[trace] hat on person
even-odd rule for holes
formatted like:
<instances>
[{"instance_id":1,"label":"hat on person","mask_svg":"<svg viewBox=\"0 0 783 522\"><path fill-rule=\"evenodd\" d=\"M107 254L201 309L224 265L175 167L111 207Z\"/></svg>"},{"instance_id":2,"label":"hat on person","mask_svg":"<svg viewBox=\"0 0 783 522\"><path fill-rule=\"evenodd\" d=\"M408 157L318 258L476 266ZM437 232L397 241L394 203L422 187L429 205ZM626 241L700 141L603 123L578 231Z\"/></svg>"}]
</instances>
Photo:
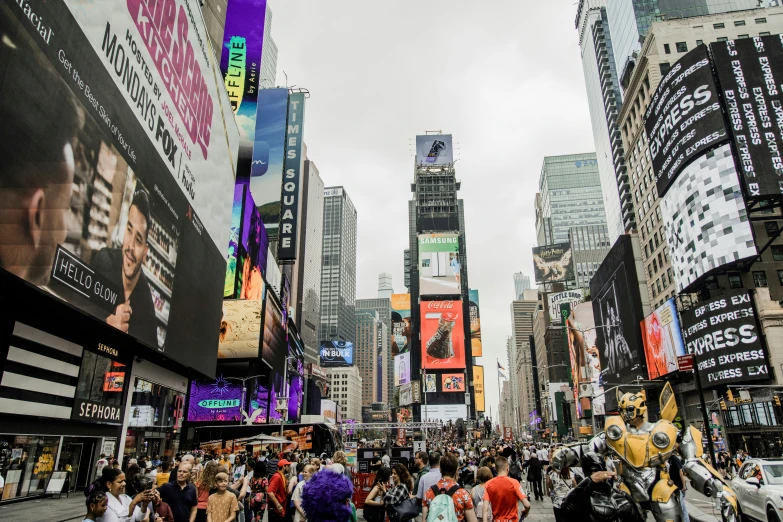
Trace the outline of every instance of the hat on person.
<instances>
[{"instance_id":1,"label":"hat on person","mask_svg":"<svg viewBox=\"0 0 783 522\"><path fill-rule=\"evenodd\" d=\"M288 460L284 459L281 459L278 463L278 467L286 466L287 465L291 464Z\"/></svg>"}]
</instances>

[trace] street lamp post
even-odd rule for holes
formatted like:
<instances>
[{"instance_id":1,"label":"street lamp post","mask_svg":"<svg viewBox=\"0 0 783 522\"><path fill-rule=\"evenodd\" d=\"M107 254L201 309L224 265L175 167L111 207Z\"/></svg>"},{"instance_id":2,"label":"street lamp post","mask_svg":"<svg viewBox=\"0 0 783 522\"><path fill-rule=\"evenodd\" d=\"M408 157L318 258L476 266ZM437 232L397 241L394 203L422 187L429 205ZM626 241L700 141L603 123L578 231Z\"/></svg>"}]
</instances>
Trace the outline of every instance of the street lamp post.
<instances>
[{"instance_id":1,"label":"street lamp post","mask_svg":"<svg viewBox=\"0 0 783 522\"><path fill-rule=\"evenodd\" d=\"M265 377L264 375L253 375L255 376L243 377L224 377L224 380L234 380L242 382L242 394L240 400L240 417L239 422L240 426L243 422L242 415L244 413L244 409L246 393L246 382L253 379ZM250 418L250 415L247 415L248 419Z\"/></svg>"}]
</instances>

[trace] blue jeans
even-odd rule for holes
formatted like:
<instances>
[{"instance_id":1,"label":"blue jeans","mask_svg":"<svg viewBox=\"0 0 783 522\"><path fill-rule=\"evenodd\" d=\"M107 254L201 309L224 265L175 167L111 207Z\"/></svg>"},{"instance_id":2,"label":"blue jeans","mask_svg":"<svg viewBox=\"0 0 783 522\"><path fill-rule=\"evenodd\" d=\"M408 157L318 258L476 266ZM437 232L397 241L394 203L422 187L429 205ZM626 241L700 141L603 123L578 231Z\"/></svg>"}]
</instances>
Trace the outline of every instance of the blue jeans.
<instances>
[{"instance_id":1,"label":"blue jeans","mask_svg":"<svg viewBox=\"0 0 783 522\"><path fill-rule=\"evenodd\" d=\"M682 512L682 522L690 522L689 515L687 511L686 502L686 496L683 490L679 490L681 508Z\"/></svg>"}]
</instances>

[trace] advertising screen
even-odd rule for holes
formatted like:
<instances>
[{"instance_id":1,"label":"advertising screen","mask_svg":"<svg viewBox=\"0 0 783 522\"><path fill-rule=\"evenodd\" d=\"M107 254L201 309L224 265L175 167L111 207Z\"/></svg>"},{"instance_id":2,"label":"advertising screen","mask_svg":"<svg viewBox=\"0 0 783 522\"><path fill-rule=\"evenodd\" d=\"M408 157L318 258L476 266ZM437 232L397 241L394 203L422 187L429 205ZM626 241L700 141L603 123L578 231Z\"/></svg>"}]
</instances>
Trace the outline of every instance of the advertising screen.
<instances>
[{"instance_id":1,"label":"advertising screen","mask_svg":"<svg viewBox=\"0 0 783 522\"><path fill-rule=\"evenodd\" d=\"M304 384L304 347L299 339L294 335L288 335L289 344L288 375L288 415L287 420L294 423L299 422L302 411Z\"/></svg>"},{"instance_id":2,"label":"advertising screen","mask_svg":"<svg viewBox=\"0 0 783 522\"><path fill-rule=\"evenodd\" d=\"M551 325L558 325L562 324L562 318L560 312L560 304L569 304L572 309L584 300L582 289L577 290L571 290L563 292L552 293L548 294L547 298L550 321Z\"/></svg>"},{"instance_id":3,"label":"advertising screen","mask_svg":"<svg viewBox=\"0 0 783 522\"><path fill-rule=\"evenodd\" d=\"M410 294L392 294L391 299L391 354L393 356L410 351L411 329L411 321Z\"/></svg>"},{"instance_id":4,"label":"advertising screen","mask_svg":"<svg viewBox=\"0 0 783 522\"><path fill-rule=\"evenodd\" d=\"M187 418L188 422L205 422L209 421L230 422L237 422L241 420L242 383L238 382L232 382L220 377L210 380L193 380L190 385L189 404Z\"/></svg>"},{"instance_id":5,"label":"advertising screen","mask_svg":"<svg viewBox=\"0 0 783 522\"><path fill-rule=\"evenodd\" d=\"M449 404L433 405L429 404L421 406L422 418L423 421L431 421L447 423L451 420L454 424L459 419L466 420L468 411L466 404Z\"/></svg>"},{"instance_id":6,"label":"advertising screen","mask_svg":"<svg viewBox=\"0 0 783 522\"><path fill-rule=\"evenodd\" d=\"M443 392L465 392L466 388L465 383L465 375L460 373L461 374L445 374L441 375L441 380L442 386L441 388Z\"/></svg>"},{"instance_id":7,"label":"advertising screen","mask_svg":"<svg viewBox=\"0 0 783 522\"><path fill-rule=\"evenodd\" d=\"M624 235L619 237L592 279L590 285L593 314L596 323L597 341L603 382L628 383L639 375L647 376L638 324L644 318L636 271L631 236Z\"/></svg>"},{"instance_id":8,"label":"advertising screen","mask_svg":"<svg viewBox=\"0 0 783 522\"><path fill-rule=\"evenodd\" d=\"M699 45L676 62L662 79L654 94L645 116L645 127L659 197L663 197L680 172L695 158L729 139L717 93L706 46Z\"/></svg>"},{"instance_id":9,"label":"advertising screen","mask_svg":"<svg viewBox=\"0 0 783 522\"><path fill-rule=\"evenodd\" d=\"M748 196L779 196L783 190L783 161L780 154L783 149L783 132L780 121L780 113L783 108L783 98L780 85L783 80L783 45L779 35L766 36L714 43L710 45L715 67L723 94L724 102L734 143L739 156L739 163Z\"/></svg>"},{"instance_id":10,"label":"advertising screen","mask_svg":"<svg viewBox=\"0 0 783 522\"><path fill-rule=\"evenodd\" d=\"M483 351L481 335L480 310L479 303L479 292L475 289L469 289L469 303L470 329L472 353L472 357L479 357L483 356Z\"/></svg>"},{"instance_id":11,"label":"advertising screen","mask_svg":"<svg viewBox=\"0 0 783 522\"><path fill-rule=\"evenodd\" d=\"M571 247L569 243L560 243L556 244L533 248L534 275L536 282L541 283L563 281L574 279L572 255Z\"/></svg>"},{"instance_id":12,"label":"advertising screen","mask_svg":"<svg viewBox=\"0 0 783 522\"><path fill-rule=\"evenodd\" d=\"M336 414L337 406L335 401L327 399L321 399L321 415L323 415L324 419L327 424L336 424Z\"/></svg>"},{"instance_id":13,"label":"advertising screen","mask_svg":"<svg viewBox=\"0 0 783 522\"><path fill-rule=\"evenodd\" d=\"M425 379L424 393L434 393L437 391L436 386L436 376L433 374L426 374Z\"/></svg>"},{"instance_id":14,"label":"advertising screen","mask_svg":"<svg viewBox=\"0 0 783 522\"><path fill-rule=\"evenodd\" d=\"M698 158L682 171L661 201L660 207L671 256L678 292L684 292L703 277L721 266L755 256L757 251L741 190L730 145L726 144Z\"/></svg>"},{"instance_id":15,"label":"advertising screen","mask_svg":"<svg viewBox=\"0 0 783 522\"><path fill-rule=\"evenodd\" d=\"M647 366L649 379L655 379L666 375L679 369L678 358L686 355L674 298L666 302L641 322L641 331Z\"/></svg>"},{"instance_id":16,"label":"advertising screen","mask_svg":"<svg viewBox=\"0 0 783 522\"><path fill-rule=\"evenodd\" d=\"M703 387L708 388L729 384L771 379L766 350L761 340L757 319L754 312L751 295L746 291L739 291L706 301L693 308L681 312L683 336L687 352L694 355L698 374Z\"/></svg>"},{"instance_id":17,"label":"advertising screen","mask_svg":"<svg viewBox=\"0 0 783 522\"><path fill-rule=\"evenodd\" d=\"M239 183L235 188L234 203L228 249L224 297L232 298L258 300L263 298L264 278L266 273L267 259L267 252L269 248L269 240L265 226L256 207L248 186Z\"/></svg>"},{"instance_id":18,"label":"advertising screen","mask_svg":"<svg viewBox=\"0 0 783 522\"><path fill-rule=\"evenodd\" d=\"M320 366L323 368L353 366L353 361L354 348L353 343L346 341L326 341L322 343L320 351Z\"/></svg>"},{"instance_id":19,"label":"advertising screen","mask_svg":"<svg viewBox=\"0 0 783 522\"><path fill-rule=\"evenodd\" d=\"M288 347L285 330L282 321L282 314L279 306L275 300L271 297L271 293L267 293L265 311L264 330L262 348L262 360L277 374L282 378ZM280 390L280 385L275 389Z\"/></svg>"},{"instance_id":20,"label":"advertising screen","mask_svg":"<svg viewBox=\"0 0 783 522\"><path fill-rule=\"evenodd\" d=\"M444 166L453 164L453 160L452 135L416 135L416 166Z\"/></svg>"},{"instance_id":21,"label":"advertising screen","mask_svg":"<svg viewBox=\"0 0 783 522\"><path fill-rule=\"evenodd\" d=\"M218 358L254 358L258 356L262 327L261 317L263 301L259 300L250 301L242 300L223 300L223 316L221 321L218 350Z\"/></svg>"},{"instance_id":22,"label":"advertising screen","mask_svg":"<svg viewBox=\"0 0 783 522\"><path fill-rule=\"evenodd\" d=\"M0 229L0 266L178 361L205 373L213 373L231 213L238 134L211 50L202 44L209 40L199 8L189 17L190 5L183 0L171 1L167 15L147 24L149 5L139 1L89 0L73 3L56 0L32 4L4 0L0 6L0 31L4 35L0 77L8 79L0 88L0 120L2 124L0 176L0 213L9 215ZM190 60L180 69L170 69L172 58L186 51ZM165 30L171 45L159 45Z\"/></svg>"},{"instance_id":23,"label":"advertising screen","mask_svg":"<svg viewBox=\"0 0 783 522\"><path fill-rule=\"evenodd\" d=\"M466 362L462 305L461 301L422 301L420 306L421 320L422 367L426 369L464 369Z\"/></svg>"},{"instance_id":24,"label":"advertising screen","mask_svg":"<svg viewBox=\"0 0 783 522\"><path fill-rule=\"evenodd\" d=\"M269 389L266 378L255 379L250 400L249 412L252 423L257 424L262 424L267 423L268 419L269 405Z\"/></svg>"},{"instance_id":25,"label":"advertising screen","mask_svg":"<svg viewBox=\"0 0 783 522\"><path fill-rule=\"evenodd\" d=\"M394 356L394 386L400 386L411 382L411 355L410 351L405 353Z\"/></svg>"},{"instance_id":26,"label":"advertising screen","mask_svg":"<svg viewBox=\"0 0 783 522\"><path fill-rule=\"evenodd\" d=\"M473 383L475 402L476 411L481 412L485 411L484 377L484 370L483 366L473 365Z\"/></svg>"},{"instance_id":27,"label":"advertising screen","mask_svg":"<svg viewBox=\"0 0 783 522\"><path fill-rule=\"evenodd\" d=\"M419 261L420 295L459 295L461 291L461 265L459 257L459 239L457 234L420 234L418 238Z\"/></svg>"},{"instance_id":28,"label":"advertising screen","mask_svg":"<svg viewBox=\"0 0 783 522\"><path fill-rule=\"evenodd\" d=\"M412 404L413 400L412 389L412 383L408 382L410 383L405 384L400 387L399 394L399 405L404 406Z\"/></svg>"}]
</instances>

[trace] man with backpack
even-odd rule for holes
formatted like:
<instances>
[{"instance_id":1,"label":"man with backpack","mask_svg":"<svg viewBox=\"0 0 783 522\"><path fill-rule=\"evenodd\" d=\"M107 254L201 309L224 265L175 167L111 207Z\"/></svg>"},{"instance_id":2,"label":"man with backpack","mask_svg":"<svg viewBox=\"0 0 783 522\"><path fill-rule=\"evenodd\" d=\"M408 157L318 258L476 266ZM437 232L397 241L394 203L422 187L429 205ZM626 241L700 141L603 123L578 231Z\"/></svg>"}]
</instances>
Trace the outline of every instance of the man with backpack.
<instances>
[{"instance_id":1,"label":"man with backpack","mask_svg":"<svg viewBox=\"0 0 783 522\"><path fill-rule=\"evenodd\" d=\"M498 475L486 483L484 495L483 520L488 520L490 506L494 522L516 522L525 518L530 510L530 504L518 481L509 477L509 464L507 459L501 456L495 459ZM518 516L518 502L522 502L523 510L521 517Z\"/></svg>"},{"instance_id":2,"label":"man with backpack","mask_svg":"<svg viewBox=\"0 0 783 522\"><path fill-rule=\"evenodd\" d=\"M427 522L429 516L429 522L477 522L471 495L455 481L458 468L458 459L449 453L440 458L440 467L441 479L425 492L423 500L422 521Z\"/></svg>"}]
</instances>

